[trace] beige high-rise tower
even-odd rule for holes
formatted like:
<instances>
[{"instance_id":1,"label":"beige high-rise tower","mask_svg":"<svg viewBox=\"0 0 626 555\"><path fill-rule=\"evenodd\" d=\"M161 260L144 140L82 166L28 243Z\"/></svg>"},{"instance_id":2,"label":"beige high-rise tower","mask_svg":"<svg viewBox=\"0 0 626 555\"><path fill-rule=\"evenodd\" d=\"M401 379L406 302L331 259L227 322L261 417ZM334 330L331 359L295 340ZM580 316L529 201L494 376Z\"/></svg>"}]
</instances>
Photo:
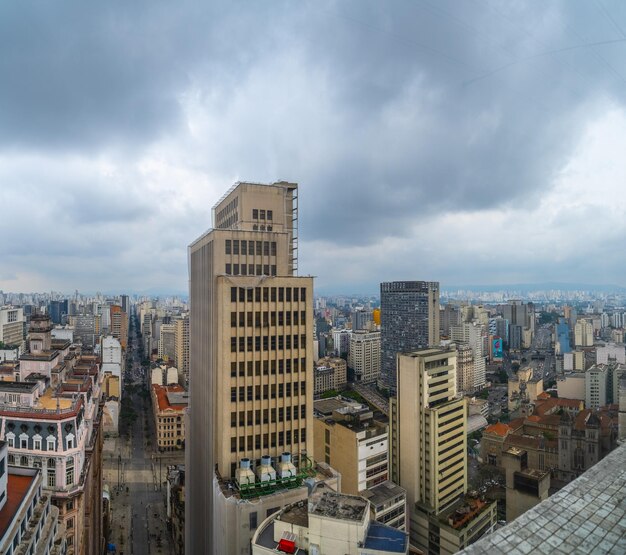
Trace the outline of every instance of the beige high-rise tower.
<instances>
[{"instance_id":1,"label":"beige high-rise tower","mask_svg":"<svg viewBox=\"0 0 626 555\"><path fill-rule=\"evenodd\" d=\"M466 398L456 396L456 370L457 354L455 349L428 348L397 355L397 397L391 399L390 410L390 455L392 480L406 489L411 543L430 555L454 553L493 527L496 521L496 505L463 497L467 490L467 431ZM467 520L455 520L460 513L467 515Z\"/></svg>"},{"instance_id":2,"label":"beige high-rise tower","mask_svg":"<svg viewBox=\"0 0 626 555\"><path fill-rule=\"evenodd\" d=\"M186 553L214 554L215 496L224 478L234 478L239 462L245 458L258 465L262 456L278 457L283 452L291 453L295 462L306 453L312 455L312 410L313 384L313 313L312 309L313 281L312 277L297 277L297 184L278 181L272 184L238 183L213 207L213 228L189 247L190 293L190 404L187 430Z\"/></svg>"}]
</instances>

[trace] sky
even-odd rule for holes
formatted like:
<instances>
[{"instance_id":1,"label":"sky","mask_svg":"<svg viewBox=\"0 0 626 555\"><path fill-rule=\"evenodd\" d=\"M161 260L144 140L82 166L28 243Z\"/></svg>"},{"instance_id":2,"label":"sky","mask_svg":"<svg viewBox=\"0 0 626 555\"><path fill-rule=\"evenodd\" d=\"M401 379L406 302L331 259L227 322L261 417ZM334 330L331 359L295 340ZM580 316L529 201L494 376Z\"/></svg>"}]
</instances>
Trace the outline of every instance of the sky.
<instances>
[{"instance_id":1,"label":"sky","mask_svg":"<svg viewBox=\"0 0 626 555\"><path fill-rule=\"evenodd\" d=\"M569 1L476 0L232 1L40 2L25 0L0 3L0 291L187 292L187 246L211 226L211 207L235 181L299 182L300 274L314 275L319 292L375 292L381 280L438 280L443 285L557 282L626 285L626 3L617 0Z\"/></svg>"}]
</instances>

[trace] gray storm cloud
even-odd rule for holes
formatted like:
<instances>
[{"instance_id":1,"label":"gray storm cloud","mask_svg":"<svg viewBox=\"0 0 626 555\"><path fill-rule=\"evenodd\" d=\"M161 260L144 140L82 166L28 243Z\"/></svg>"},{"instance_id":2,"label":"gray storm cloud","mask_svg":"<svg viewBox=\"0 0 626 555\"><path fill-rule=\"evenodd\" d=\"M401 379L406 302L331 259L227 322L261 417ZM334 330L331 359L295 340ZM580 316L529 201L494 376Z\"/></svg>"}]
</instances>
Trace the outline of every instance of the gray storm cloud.
<instances>
[{"instance_id":1,"label":"gray storm cloud","mask_svg":"<svg viewBox=\"0 0 626 555\"><path fill-rule=\"evenodd\" d=\"M373 290L380 279L423 277L456 283L513 279L516 271L529 280L567 279L570 266L582 270L579 251L555 267L547 263L541 246L562 228L545 228L543 236L530 238L523 260L513 251L498 263L492 262L489 243L508 233L522 235L576 151L591 122L623 107L626 81L626 7L623 3L515 2L204 2L186 2L4 3L0 8L0 202L11 210L0 221L0 232L13 239L0 246L0 256L16 278L0 280L0 288L16 290L23 274L34 284L64 289L186 290L186 245L209 226L210 206L235 179L265 180L290 179L301 182L302 267L319 276L323 286ZM473 216L454 238L447 236L449 214ZM615 281L624 269L613 263L599 280ZM117 272L103 274L98 266L117 258ZM499 211L511 217L495 225L488 215ZM594 268L593 245L589 245L588 271Z\"/></svg>"}]
</instances>

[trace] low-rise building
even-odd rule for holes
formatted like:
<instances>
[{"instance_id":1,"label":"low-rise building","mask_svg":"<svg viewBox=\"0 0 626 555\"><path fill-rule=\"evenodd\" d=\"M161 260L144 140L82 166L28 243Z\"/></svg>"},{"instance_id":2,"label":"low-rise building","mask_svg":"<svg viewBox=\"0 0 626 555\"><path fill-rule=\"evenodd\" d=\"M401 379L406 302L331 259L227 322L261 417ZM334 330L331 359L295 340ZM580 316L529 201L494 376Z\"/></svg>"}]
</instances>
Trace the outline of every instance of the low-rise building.
<instances>
[{"instance_id":1,"label":"low-rise building","mask_svg":"<svg viewBox=\"0 0 626 555\"><path fill-rule=\"evenodd\" d=\"M6 443L0 441L0 552L4 555L40 554L53 555L65 555L67 551L64 526L59 521L59 511L50 501L50 497L42 490L42 477L40 469L16 467L8 464L8 448Z\"/></svg>"},{"instance_id":2,"label":"low-rise building","mask_svg":"<svg viewBox=\"0 0 626 555\"><path fill-rule=\"evenodd\" d=\"M280 511L267 517L259 527L252 540L252 555L283 553L297 553L301 550L305 553L359 555L374 554L379 555L408 554L408 535L404 532L372 520L368 501L362 497L336 493L318 486L309 497L308 502L299 502L286 506Z\"/></svg>"},{"instance_id":3,"label":"low-rise building","mask_svg":"<svg viewBox=\"0 0 626 555\"><path fill-rule=\"evenodd\" d=\"M342 475L342 492L355 495L388 479L388 427L386 423L379 422L373 418L373 413L368 406L339 398L319 400L314 402L314 455L316 460L323 460Z\"/></svg>"},{"instance_id":4,"label":"low-rise building","mask_svg":"<svg viewBox=\"0 0 626 555\"><path fill-rule=\"evenodd\" d=\"M323 357L318 360L314 368L314 395L319 395L327 391L334 390L341 390L346 386L347 380L347 364L344 359L336 357Z\"/></svg>"},{"instance_id":5,"label":"low-rise building","mask_svg":"<svg viewBox=\"0 0 626 555\"><path fill-rule=\"evenodd\" d=\"M512 446L503 455L503 461L506 479L506 520L510 522L531 508L547 498L550 486L550 472L546 470L540 470L528 468L526 451Z\"/></svg>"},{"instance_id":6,"label":"low-rise building","mask_svg":"<svg viewBox=\"0 0 626 555\"><path fill-rule=\"evenodd\" d=\"M188 405L188 394L183 387L177 384L164 386L152 384L152 403L155 422L155 427L157 434L157 445L160 451L171 451L184 449L185 441L185 423L184 412Z\"/></svg>"}]
</instances>

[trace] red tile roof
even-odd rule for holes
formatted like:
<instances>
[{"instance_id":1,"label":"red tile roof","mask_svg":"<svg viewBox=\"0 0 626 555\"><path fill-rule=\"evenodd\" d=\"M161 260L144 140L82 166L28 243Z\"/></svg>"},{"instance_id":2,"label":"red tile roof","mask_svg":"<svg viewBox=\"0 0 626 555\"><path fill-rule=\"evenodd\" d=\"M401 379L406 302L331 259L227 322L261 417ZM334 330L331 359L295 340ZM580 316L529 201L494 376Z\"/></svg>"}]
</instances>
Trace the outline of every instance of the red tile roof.
<instances>
[{"instance_id":1,"label":"red tile roof","mask_svg":"<svg viewBox=\"0 0 626 555\"><path fill-rule=\"evenodd\" d=\"M159 407L159 411L172 410L177 411L181 411L188 406L184 404L178 404L170 405L167 395L168 392L176 392L181 393L185 391L183 387L177 384L165 386L161 386L153 383L152 387L156 394Z\"/></svg>"},{"instance_id":2,"label":"red tile roof","mask_svg":"<svg viewBox=\"0 0 626 555\"><path fill-rule=\"evenodd\" d=\"M498 422L485 428L485 433L489 433L504 437L511 431L511 428L506 424Z\"/></svg>"},{"instance_id":3,"label":"red tile roof","mask_svg":"<svg viewBox=\"0 0 626 555\"><path fill-rule=\"evenodd\" d=\"M13 520L17 514L22 503L26 497L29 489L37 476L19 475L13 474L9 468L7 491L7 499L5 504L0 513L0 538L4 536Z\"/></svg>"}]
</instances>

